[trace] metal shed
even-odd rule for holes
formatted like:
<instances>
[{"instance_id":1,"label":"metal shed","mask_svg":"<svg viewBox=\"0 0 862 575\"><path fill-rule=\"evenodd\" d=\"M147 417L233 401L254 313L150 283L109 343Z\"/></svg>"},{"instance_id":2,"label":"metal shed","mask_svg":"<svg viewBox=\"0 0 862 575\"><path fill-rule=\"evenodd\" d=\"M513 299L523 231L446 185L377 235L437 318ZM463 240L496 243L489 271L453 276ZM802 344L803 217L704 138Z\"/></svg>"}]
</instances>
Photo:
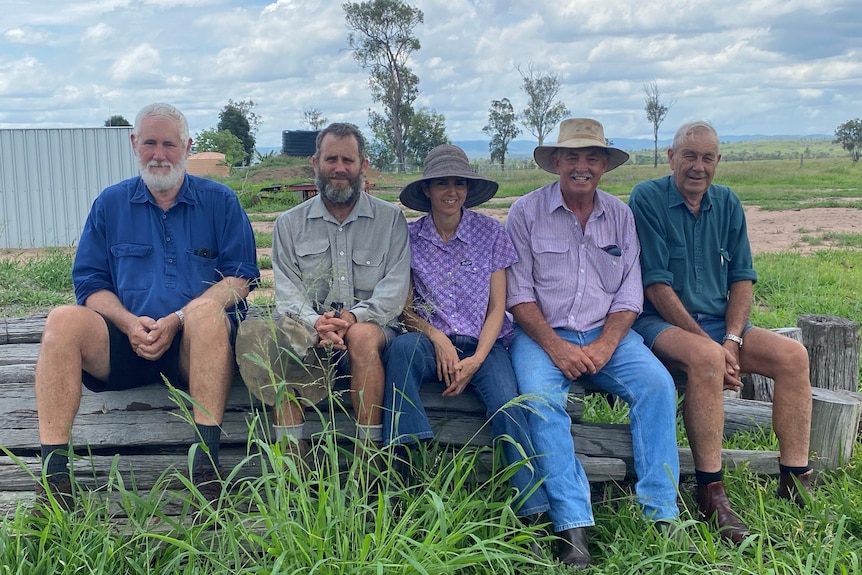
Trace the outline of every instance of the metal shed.
<instances>
[{"instance_id":1,"label":"metal shed","mask_svg":"<svg viewBox=\"0 0 862 575\"><path fill-rule=\"evenodd\" d=\"M131 127L101 127L95 128L21 129L0 129L0 248L37 248L55 246L65 247L76 244L92 202L105 187L138 174L137 162L130 143Z\"/></svg>"}]
</instances>

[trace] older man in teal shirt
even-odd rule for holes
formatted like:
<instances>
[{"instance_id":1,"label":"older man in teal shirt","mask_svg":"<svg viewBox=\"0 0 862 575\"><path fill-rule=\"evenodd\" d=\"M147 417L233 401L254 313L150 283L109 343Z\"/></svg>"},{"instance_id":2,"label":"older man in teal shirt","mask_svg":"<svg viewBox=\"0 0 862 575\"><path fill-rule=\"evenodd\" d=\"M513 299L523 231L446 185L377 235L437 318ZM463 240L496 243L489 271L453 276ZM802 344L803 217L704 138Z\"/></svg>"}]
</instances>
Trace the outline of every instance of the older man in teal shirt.
<instances>
[{"instance_id":1,"label":"older man in teal shirt","mask_svg":"<svg viewBox=\"0 0 862 575\"><path fill-rule=\"evenodd\" d=\"M642 276L646 301L643 312L633 327L661 360L688 375L683 418L694 457L698 505L702 518L716 523L723 538L739 544L748 534L748 528L732 509L723 484L721 452L724 418L722 389L740 389L740 372L758 373L774 379L773 427L780 443L778 496L805 506L812 471L808 461L811 408L811 395L807 352L800 343L765 329L753 327L749 320L756 272L753 268L744 212L740 201L730 188L711 184L720 159L718 135L706 122L691 122L680 127L667 154L674 174L636 185L628 201L634 215L641 246Z\"/></svg>"}]
</instances>

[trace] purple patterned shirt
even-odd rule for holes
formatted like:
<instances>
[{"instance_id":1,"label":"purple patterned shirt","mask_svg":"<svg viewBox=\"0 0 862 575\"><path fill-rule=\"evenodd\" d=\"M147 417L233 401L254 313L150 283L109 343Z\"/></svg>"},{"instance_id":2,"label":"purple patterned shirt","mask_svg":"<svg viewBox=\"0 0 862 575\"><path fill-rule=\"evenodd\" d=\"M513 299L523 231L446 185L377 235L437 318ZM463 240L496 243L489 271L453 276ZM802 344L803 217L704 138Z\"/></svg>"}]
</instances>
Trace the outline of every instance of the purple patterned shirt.
<instances>
[{"instance_id":1,"label":"purple patterned shirt","mask_svg":"<svg viewBox=\"0 0 862 575\"><path fill-rule=\"evenodd\" d=\"M583 332L602 326L608 314L621 311L641 312L643 305L643 292L639 259L640 248L632 212L621 200L600 190L596 191L594 210L587 220L586 230L582 230L576 215L564 205L558 180L517 199L509 211L506 228L515 246L519 261L507 270L507 308L526 302L535 302L551 327Z\"/></svg>"},{"instance_id":2,"label":"purple patterned shirt","mask_svg":"<svg viewBox=\"0 0 862 575\"><path fill-rule=\"evenodd\" d=\"M490 217L467 210L462 210L462 218L454 236L447 243L443 241L435 227L430 214L408 224L412 258L411 264L415 294L414 305L417 312L433 326L448 335L465 335L478 339L486 317L490 293L490 278L495 271L507 268L518 260L515 251L508 236L500 223ZM512 332L511 320L506 315L499 338L507 340Z\"/></svg>"}]
</instances>

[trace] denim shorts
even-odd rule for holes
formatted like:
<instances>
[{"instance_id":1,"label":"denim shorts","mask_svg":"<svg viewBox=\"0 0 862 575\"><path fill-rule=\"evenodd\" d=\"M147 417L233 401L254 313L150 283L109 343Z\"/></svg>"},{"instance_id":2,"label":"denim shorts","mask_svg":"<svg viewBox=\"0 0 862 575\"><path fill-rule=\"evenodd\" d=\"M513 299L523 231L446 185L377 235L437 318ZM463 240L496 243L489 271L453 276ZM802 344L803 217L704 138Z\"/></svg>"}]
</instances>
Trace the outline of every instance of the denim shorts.
<instances>
[{"instance_id":1,"label":"denim shorts","mask_svg":"<svg viewBox=\"0 0 862 575\"><path fill-rule=\"evenodd\" d=\"M662 316L656 314L640 315L632 327L643 337L645 345L653 349L656 339L666 330L676 326L664 320ZM713 340L721 344L726 333L726 321L724 317L713 316L704 314L692 314L692 317L709 336ZM749 321L743 330L743 336L753 326Z\"/></svg>"}]
</instances>

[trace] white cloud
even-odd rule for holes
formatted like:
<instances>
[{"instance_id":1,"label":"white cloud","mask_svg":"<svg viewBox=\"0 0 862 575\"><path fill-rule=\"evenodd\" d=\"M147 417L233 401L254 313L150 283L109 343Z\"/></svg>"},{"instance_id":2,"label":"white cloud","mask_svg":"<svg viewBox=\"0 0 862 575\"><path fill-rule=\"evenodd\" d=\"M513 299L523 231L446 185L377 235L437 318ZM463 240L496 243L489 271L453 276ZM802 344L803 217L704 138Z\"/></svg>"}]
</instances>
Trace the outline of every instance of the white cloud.
<instances>
[{"instance_id":1,"label":"white cloud","mask_svg":"<svg viewBox=\"0 0 862 575\"><path fill-rule=\"evenodd\" d=\"M862 4L855 0L728 0L720 4L710 0L474 0L410 0L424 11L425 23L415 29L422 45L410 63L420 79L419 106L427 106L446 116L449 136L454 139L488 139L482 132L491 100L508 97L518 111L526 104L516 66L532 63L536 69L557 72L565 83L560 95L573 114L594 115L605 123L607 134L619 138L652 136L643 112L643 83L656 79L667 101L676 101L662 129L670 133L684 120L701 117L713 118L722 133L827 133L862 109L862 65L858 45L858 22L862 20ZM114 112L132 118L140 107L154 100L172 101L187 112L193 132L214 126L226 100L254 100L264 124L257 138L262 145L280 145L282 130L298 128L304 106L316 105L329 120L348 120L365 127L371 101L367 77L350 55L341 3L321 0L96 0L43 2L19 2L5 13L0 44L0 93L4 98L2 126L58 124L97 125Z\"/></svg>"}]
</instances>

